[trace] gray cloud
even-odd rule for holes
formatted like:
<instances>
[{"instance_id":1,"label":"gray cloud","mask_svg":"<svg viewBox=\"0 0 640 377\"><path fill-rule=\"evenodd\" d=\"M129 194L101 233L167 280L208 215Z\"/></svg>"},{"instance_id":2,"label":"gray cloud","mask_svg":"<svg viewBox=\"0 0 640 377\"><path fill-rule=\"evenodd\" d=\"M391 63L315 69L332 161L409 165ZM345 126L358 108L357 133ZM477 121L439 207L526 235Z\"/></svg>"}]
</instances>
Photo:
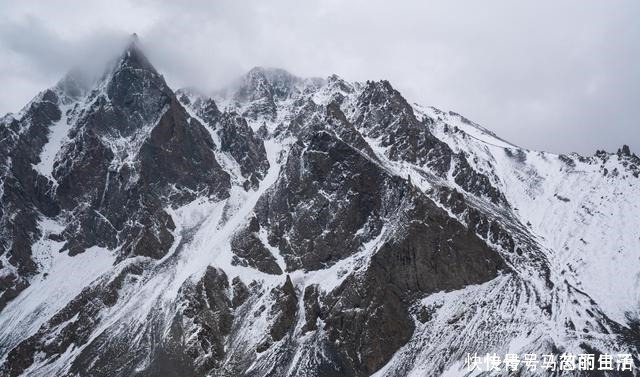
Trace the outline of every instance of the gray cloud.
<instances>
[{"instance_id":1,"label":"gray cloud","mask_svg":"<svg viewBox=\"0 0 640 377\"><path fill-rule=\"evenodd\" d=\"M640 52L640 24L635 20L640 4L631 0L616 3L586 0L516 2L504 0L472 1L407 1L392 5L387 1L281 1L271 2L255 1L115 1L104 3L75 1L24 2L0 5L0 80L0 112L16 111L38 91L53 84L72 64L101 60L121 45L123 36L137 31L153 62L174 87L194 85L206 90L216 88L256 65L281 67L301 76L326 76L334 72L350 80L389 79L409 100L459 112L517 144L533 149L590 154L600 148L614 150L624 143L640 150L640 109L636 104L640 96L640 71L636 67Z\"/></svg>"}]
</instances>

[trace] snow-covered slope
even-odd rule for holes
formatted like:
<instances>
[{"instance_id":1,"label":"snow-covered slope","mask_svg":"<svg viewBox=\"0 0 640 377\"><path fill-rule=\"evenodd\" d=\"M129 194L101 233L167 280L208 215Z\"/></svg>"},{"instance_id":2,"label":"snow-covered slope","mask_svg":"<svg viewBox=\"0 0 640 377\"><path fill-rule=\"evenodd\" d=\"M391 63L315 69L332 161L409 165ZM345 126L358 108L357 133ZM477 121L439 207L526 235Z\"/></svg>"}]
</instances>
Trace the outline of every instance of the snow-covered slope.
<instances>
[{"instance_id":1,"label":"snow-covered slope","mask_svg":"<svg viewBox=\"0 0 640 377\"><path fill-rule=\"evenodd\" d=\"M528 227L539 243L550 251L548 256L559 274L595 300L611 318L623 323L628 320L638 318L640 306L638 291L640 275L640 236L639 232L640 208L637 200L640 190L638 183L638 159L628 151L619 150L615 155L601 152L591 157L582 157L576 154L559 155L522 149L505 142L483 129L454 114L441 114L442 119L433 126L433 133L457 150L470 154L478 169L495 178L495 182L511 204L519 220ZM459 132L445 132L447 126L451 129L457 128ZM433 111L430 116L439 117Z\"/></svg>"},{"instance_id":2,"label":"snow-covered slope","mask_svg":"<svg viewBox=\"0 0 640 377\"><path fill-rule=\"evenodd\" d=\"M301 79L281 70L256 68L229 87L208 96L189 88L173 93L134 40L96 83L71 90L72 76L36 97L21 113L0 120L0 205L0 371L6 376L267 376L358 376L479 375L463 367L467 353L638 353L640 338L640 220L638 216L640 160L625 147L614 154L599 152L591 157L556 155L517 147L456 113L408 103L388 82L350 83L334 75L325 79Z\"/></svg>"}]
</instances>

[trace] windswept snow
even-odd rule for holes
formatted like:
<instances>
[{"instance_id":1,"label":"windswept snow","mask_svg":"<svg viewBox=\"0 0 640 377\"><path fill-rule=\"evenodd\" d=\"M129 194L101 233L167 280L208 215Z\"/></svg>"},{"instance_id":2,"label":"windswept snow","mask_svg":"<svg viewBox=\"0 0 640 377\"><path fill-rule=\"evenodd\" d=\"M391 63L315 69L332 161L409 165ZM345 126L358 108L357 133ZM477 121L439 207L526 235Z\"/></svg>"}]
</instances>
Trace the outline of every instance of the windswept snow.
<instances>
[{"instance_id":1,"label":"windswept snow","mask_svg":"<svg viewBox=\"0 0 640 377\"><path fill-rule=\"evenodd\" d=\"M47 239L49 233L61 231L60 226L51 220L40 221L44 236L34 246L34 252L41 269L40 273L31 281L31 285L5 307L0 318L0 353L5 354L6 350L10 349L22 340L36 332L44 322L48 320L72 299L99 277L112 269L115 258L112 252L98 247L89 248L85 252L72 257L66 252L58 252L64 243Z\"/></svg>"},{"instance_id":2,"label":"windswept snow","mask_svg":"<svg viewBox=\"0 0 640 377\"><path fill-rule=\"evenodd\" d=\"M460 115L414 104L416 114L430 117L437 120L431 129L435 136L448 144L454 151L469 154L469 163L477 170L486 174L505 196L522 224L527 226L547 255L558 282L565 281L583 291L599 304L610 318L622 324L631 319L640 318L640 219L640 186L635 178L626 170L618 156L612 153L608 158L595 157L582 158L576 155L562 156L552 153L531 151L517 147L501 139L489 131L465 119Z\"/></svg>"},{"instance_id":3,"label":"windswept snow","mask_svg":"<svg viewBox=\"0 0 640 377\"><path fill-rule=\"evenodd\" d=\"M64 143L68 138L68 134L72 127L72 122L69 121L68 114L71 107L68 105L63 105L60 109L62 114L60 120L52 125L51 125L48 137L48 141L43 148L40 157L40 162L34 166L34 169L44 176L50 179L53 179L52 174L55 160L58 153L61 149Z\"/></svg>"}]
</instances>

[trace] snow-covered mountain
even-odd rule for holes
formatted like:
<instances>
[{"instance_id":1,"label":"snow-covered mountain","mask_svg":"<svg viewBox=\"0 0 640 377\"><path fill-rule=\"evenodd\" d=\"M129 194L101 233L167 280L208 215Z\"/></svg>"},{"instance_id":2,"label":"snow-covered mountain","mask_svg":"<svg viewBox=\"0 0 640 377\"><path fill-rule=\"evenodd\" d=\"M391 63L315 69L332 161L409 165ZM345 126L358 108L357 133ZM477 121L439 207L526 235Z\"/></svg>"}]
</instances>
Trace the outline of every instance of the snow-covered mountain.
<instances>
[{"instance_id":1,"label":"snow-covered mountain","mask_svg":"<svg viewBox=\"0 0 640 377\"><path fill-rule=\"evenodd\" d=\"M15 376L437 376L490 375L479 370L468 371L463 363L467 354L505 353L630 353L640 366L640 159L625 146L615 153L599 152L589 157L530 151L511 144L460 115L410 103L386 81L353 83L337 77L302 79L278 69L255 68L229 87L206 96L193 89L172 90L143 54L135 38L98 80L87 80L72 72L53 88L41 92L20 113L0 118L0 375ZM540 375L521 367L517 376ZM622 375L616 370L596 375Z\"/></svg>"}]
</instances>

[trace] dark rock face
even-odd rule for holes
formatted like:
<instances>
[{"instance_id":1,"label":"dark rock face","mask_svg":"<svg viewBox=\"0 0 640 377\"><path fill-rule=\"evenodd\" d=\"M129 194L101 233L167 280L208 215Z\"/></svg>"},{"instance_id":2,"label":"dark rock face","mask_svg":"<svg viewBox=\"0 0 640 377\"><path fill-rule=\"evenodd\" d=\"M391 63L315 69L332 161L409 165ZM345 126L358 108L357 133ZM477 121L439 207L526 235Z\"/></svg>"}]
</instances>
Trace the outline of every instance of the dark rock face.
<instances>
[{"instance_id":1,"label":"dark rock face","mask_svg":"<svg viewBox=\"0 0 640 377\"><path fill-rule=\"evenodd\" d=\"M100 134L129 136L137 132L142 128L156 122L158 118L174 96L162 77L149 62L134 41L123 54L111 76L107 78L106 95L102 100L108 100L111 106L92 113L87 119L88 127L99 130Z\"/></svg>"},{"instance_id":2,"label":"dark rock face","mask_svg":"<svg viewBox=\"0 0 640 377\"><path fill-rule=\"evenodd\" d=\"M39 156L47 140L48 128L61 119L58 96L50 89L39 95L25 111L24 115L20 121L10 118L3 119L0 126L0 256L5 255L11 267L16 270L3 275L0 285L0 310L21 291L28 286L27 278L38 270L31 256L31 246L41 235L37 222L40 215L55 216L61 210L53 198L51 182L33 169L33 165L40 162Z\"/></svg>"},{"instance_id":3,"label":"dark rock face","mask_svg":"<svg viewBox=\"0 0 640 377\"><path fill-rule=\"evenodd\" d=\"M448 146L440 141L431 134L426 126L417 120L410 105L406 101L386 80L379 82L368 82L366 87L358 98L358 115L354 123L358 129L362 131L365 136L373 138L382 138L381 145L389 148L389 157L396 160L400 159L415 163L426 164L440 174L445 174L450 168L452 152Z\"/></svg>"},{"instance_id":4,"label":"dark rock face","mask_svg":"<svg viewBox=\"0 0 640 377\"><path fill-rule=\"evenodd\" d=\"M221 145L220 146L221 151L229 153L239 164L242 176L246 178L245 188L251 187L255 190L266 174L269 168L269 164L265 150L264 143L255 136L252 130L247 124L246 120L235 113L225 113L221 116L218 126L218 133Z\"/></svg>"},{"instance_id":5,"label":"dark rock face","mask_svg":"<svg viewBox=\"0 0 640 377\"><path fill-rule=\"evenodd\" d=\"M215 132L219 141L219 150L234 159L238 164L242 178L246 179L243 183L244 190L256 189L270 167L264 145L264 140L267 135L263 133L262 137L258 136L247 123L246 119L234 111L221 113L213 99L201 94L184 89L177 92L182 104L190 109L210 128L211 132ZM213 148L217 150L215 144Z\"/></svg>"},{"instance_id":6,"label":"dark rock face","mask_svg":"<svg viewBox=\"0 0 640 377\"><path fill-rule=\"evenodd\" d=\"M624 146L620 149L619 149L618 153L625 156L631 156L631 154L630 149L628 145L622 145Z\"/></svg>"},{"instance_id":7,"label":"dark rock face","mask_svg":"<svg viewBox=\"0 0 640 377\"><path fill-rule=\"evenodd\" d=\"M268 195L261 198L257 205L257 214L260 224L270 231L269 236L270 245L279 247L289 270L303 268L308 270L319 269L330 265L343 258L356 252L363 243L379 233L382 223L381 217L386 215L389 210L386 203L393 203L395 193L387 189L385 179L380 173L376 165L349 146L323 130L313 135L307 145L300 143L293 146L288 159L275 186Z\"/></svg>"},{"instance_id":8,"label":"dark rock face","mask_svg":"<svg viewBox=\"0 0 640 377\"><path fill-rule=\"evenodd\" d=\"M66 157L55 164L53 175L59 184L56 193L63 208L73 209L82 202L95 206L99 206L102 200L101 189L105 187L108 178L109 166L114 157L114 152L104 145L100 138L95 132L82 130L74 135L72 143L67 146Z\"/></svg>"},{"instance_id":9,"label":"dark rock face","mask_svg":"<svg viewBox=\"0 0 640 377\"><path fill-rule=\"evenodd\" d=\"M331 102L326 109L327 122L330 128L341 140L350 145L359 151L366 154L370 158L374 160L378 160L371 147L362 136L350 122L340 108L338 103L334 102Z\"/></svg>"},{"instance_id":10,"label":"dark rock face","mask_svg":"<svg viewBox=\"0 0 640 377\"><path fill-rule=\"evenodd\" d=\"M376 371L390 359L394 352L407 342L412 334L414 329L413 323L400 297L401 293L375 272L368 272L365 280L360 280L353 276L349 277L341 286L332 293L326 304L331 309L325 314L326 330L331 341L339 344L340 362L347 371L347 375L366 376Z\"/></svg>"},{"instance_id":11,"label":"dark rock face","mask_svg":"<svg viewBox=\"0 0 640 377\"><path fill-rule=\"evenodd\" d=\"M452 290L488 281L498 276L499 271L509 271L501 257L476 235L448 216L428 199L415 191L408 191L397 217L386 223L394 224L394 232L372 257L371 264L364 274L351 276L324 301L325 307L330 308L323 316L331 340L340 342L344 364L356 375L369 376L387 362L396 350L407 342L414 330L413 320L406 309L414 298L442 290Z\"/></svg>"},{"instance_id":12,"label":"dark rock face","mask_svg":"<svg viewBox=\"0 0 640 377\"><path fill-rule=\"evenodd\" d=\"M257 218L252 217L247 228L243 229L235 234L231 242L231 250L236 256L232 263L239 265L250 266L257 269L262 272L270 274L279 275L283 273L275 258L263 243L258 234L260 227Z\"/></svg>"},{"instance_id":13,"label":"dark rock face","mask_svg":"<svg viewBox=\"0 0 640 377\"><path fill-rule=\"evenodd\" d=\"M403 97L387 81L369 82L359 97L357 106L358 110L354 125L368 137L381 139L381 145L388 148L388 156L394 160L402 160L421 165L425 165L431 169L438 175L444 177L453 166L452 174L457 184L466 191L481 197L485 196L495 203L502 203L506 202L498 189L494 187L486 176L474 170L463 154L455 154L449 146L432 135L428 127L433 120L429 118L418 121L411 107Z\"/></svg>"},{"instance_id":14,"label":"dark rock face","mask_svg":"<svg viewBox=\"0 0 640 377\"><path fill-rule=\"evenodd\" d=\"M273 304L270 310L270 315L272 318L272 322L269 333L273 341L279 341L290 331L295 323L296 318L297 306L298 301L296 292L290 277L287 275L285 282L281 287L275 289L270 293L274 296Z\"/></svg>"},{"instance_id":15,"label":"dark rock face","mask_svg":"<svg viewBox=\"0 0 640 377\"><path fill-rule=\"evenodd\" d=\"M482 283L495 277L500 270L505 270L506 266L500 257L472 232L426 203L419 200L411 211L407 211L407 225L396 233L393 239L383 245L371 260L389 277L390 282L405 294L418 293L430 293L442 290L454 290L468 285Z\"/></svg>"},{"instance_id":16,"label":"dark rock face","mask_svg":"<svg viewBox=\"0 0 640 377\"><path fill-rule=\"evenodd\" d=\"M166 197L173 203L184 203L196 197L195 192L220 199L227 197L230 186L228 174L222 170L213 153L215 146L208 131L193 118L187 121L186 113L174 97L171 102L170 110L163 115L157 126L153 128L149 139L142 145L139 155L141 167L141 180L160 196ZM191 174L184 174L187 170Z\"/></svg>"},{"instance_id":17,"label":"dark rock face","mask_svg":"<svg viewBox=\"0 0 640 377\"><path fill-rule=\"evenodd\" d=\"M219 366L225 355L224 338L230 333L232 324L234 319L231 300L226 296L226 291L229 287L227 276L223 271L209 267L202 279L194 289L187 287L185 294L187 306L183 311L181 316L177 316L173 321L180 322L176 326L183 327L188 326L195 329L188 332L186 328L180 333L182 337L188 334L191 339L178 350L188 355L195 365L196 375L201 375Z\"/></svg>"},{"instance_id":18,"label":"dark rock face","mask_svg":"<svg viewBox=\"0 0 640 377\"><path fill-rule=\"evenodd\" d=\"M233 292L232 305L235 309L247 301L250 295L250 293L246 285L237 277L233 279L232 284Z\"/></svg>"},{"instance_id":19,"label":"dark rock face","mask_svg":"<svg viewBox=\"0 0 640 377\"><path fill-rule=\"evenodd\" d=\"M456 164L452 174L456 183L464 190L480 197L485 196L489 198L494 203L506 204L503 194L495 187L493 185L487 176L474 170L462 152L454 156Z\"/></svg>"},{"instance_id":20,"label":"dark rock face","mask_svg":"<svg viewBox=\"0 0 640 377\"><path fill-rule=\"evenodd\" d=\"M194 110L196 115L204 121L205 125L209 125L210 127L215 128L215 125L222 114L214 100L201 94L188 89L181 89L176 92L176 95L184 106L188 106Z\"/></svg>"},{"instance_id":21,"label":"dark rock face","mask_svg":"<svg viewBox=\"0 0 640 377\"><path fill-rule=\"evenodd\" d=\"M200 109L198 114L203 120L209 124L214 124L221 117L221 113L214 101L211 98L203 99L203 103L198 107Z\"/></svg>"},{"instance_id":22,"label":"dark rock face","mask_svg":"<svg viewBox=\"0 0 640 377\"><path fill-rule=\"evenodd\" d=\"M305 323L302 329L303 332L305 332L317 330L317 321L321 315L321 307L319 301L319 290L317 285L306 286L304 293L303 299L304 303L305 315Z\"/></svg>"}]
</instances>

